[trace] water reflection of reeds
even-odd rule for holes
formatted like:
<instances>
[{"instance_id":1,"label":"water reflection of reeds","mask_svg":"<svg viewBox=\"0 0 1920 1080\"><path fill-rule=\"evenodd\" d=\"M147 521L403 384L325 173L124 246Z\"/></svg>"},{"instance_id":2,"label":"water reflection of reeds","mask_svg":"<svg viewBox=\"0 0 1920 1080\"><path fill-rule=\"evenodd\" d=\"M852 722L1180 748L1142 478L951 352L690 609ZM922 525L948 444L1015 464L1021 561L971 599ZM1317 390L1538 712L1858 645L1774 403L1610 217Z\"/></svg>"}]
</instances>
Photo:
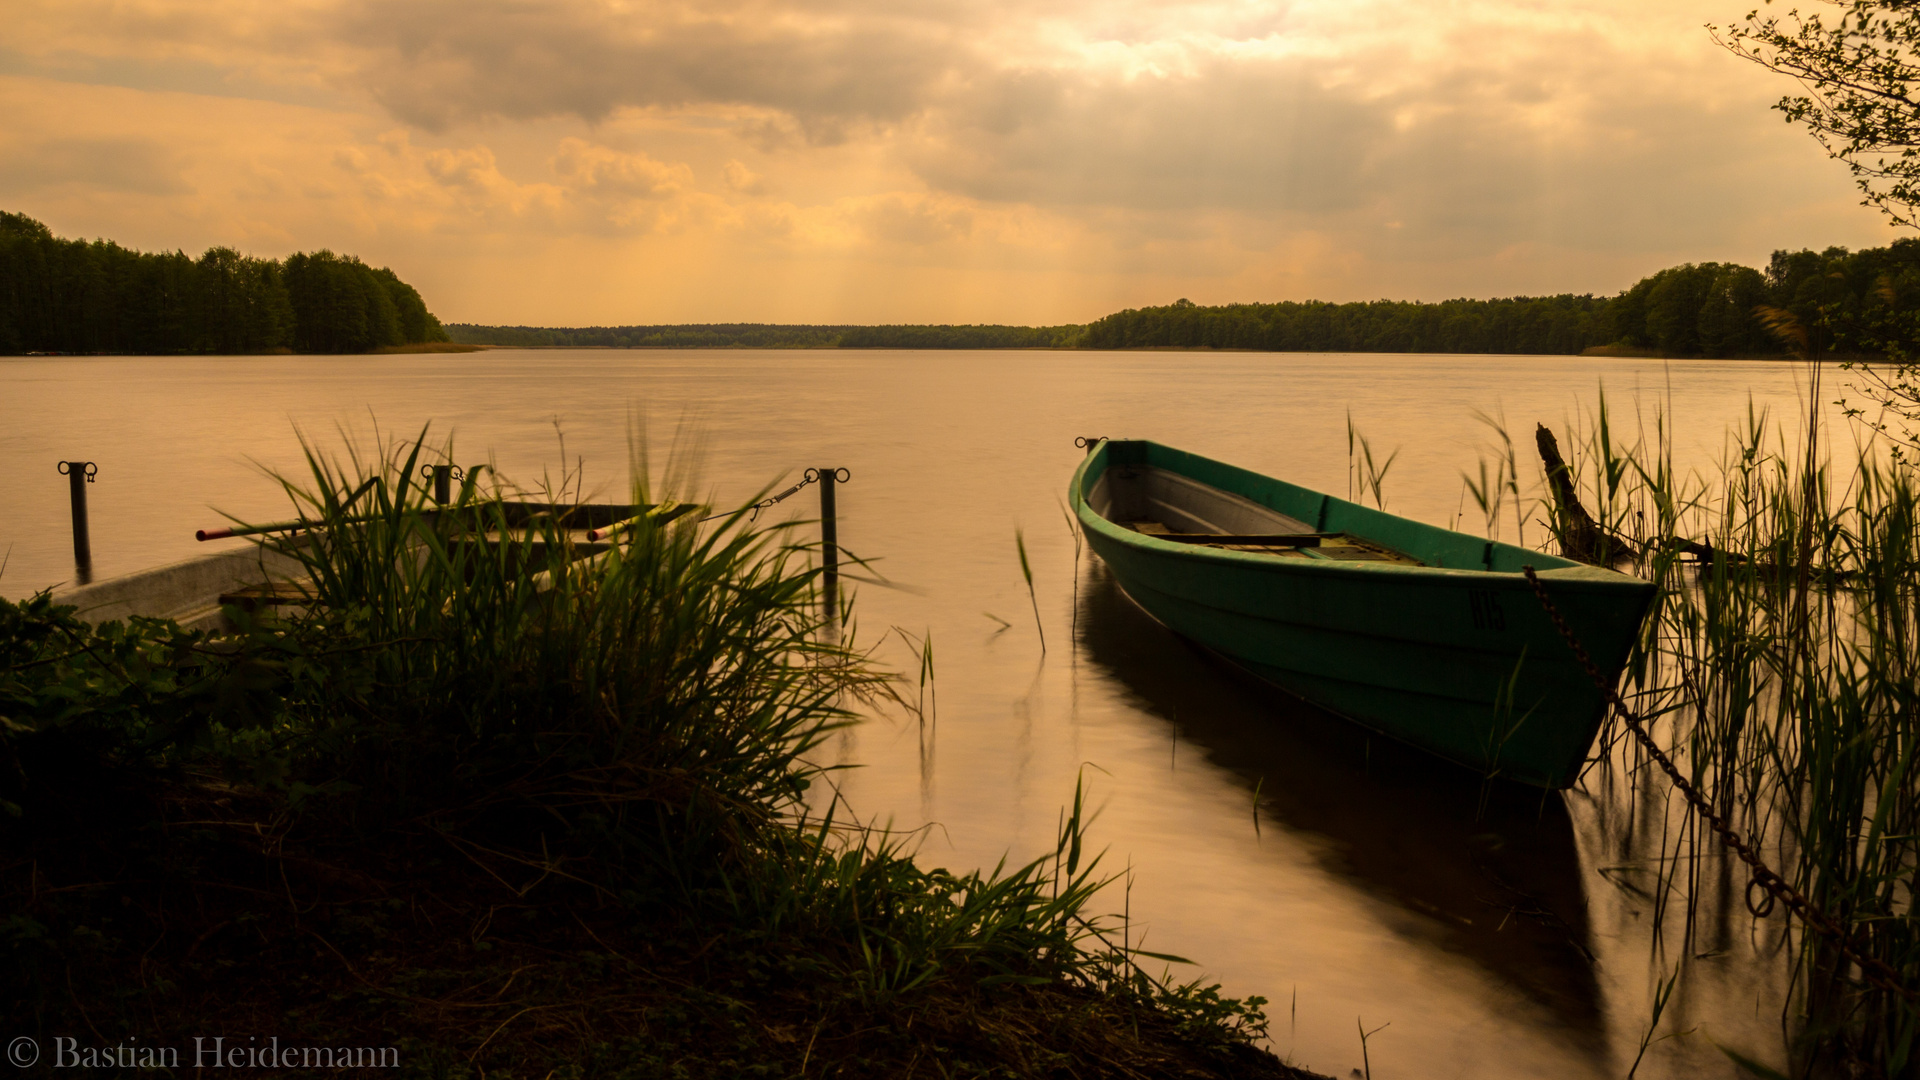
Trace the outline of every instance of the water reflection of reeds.
<instances>
[{"instance_id":1,"label":"water reflection of reeds","mask_svg":"<svg viewBox=\"0 0 1920 1080\"><path fill-rule=\"evenodd\" d=\"M1673 425L1663 412L1629 430L1602 397L1572 436L1564 474L1552 433L1541 427L1537 440L1556 475L1533 503L1561 551L1651 578L1662 591L1620 689L1696 797L1664 776L1624 722L1611 718L1578 789L1582 838L1608 887L1598 894L1644 916L1656 1002L1685 1004L1688 993L1734 978L1714 968L1729 953L1746 953L1742 967L1769 984L1756 999L1778 1001L1793 1074L1802 1075L1838 1062L1867 1075L1920 1076L1920 932L1915 906L1920 874L1920 784L1913 779L1920 733L1920 493L1913 434L1866 425L1840 434L1824 425L1820 367L1809 363L1797 431L1750 405L1744 423L1728 432L1720 461L1710 469L1676 469ZM1494 469L1465 475L1465 489L1496 536L1502 501L1523 502L1510 438L1501 419L1481 417L1497 434ZM1786 895L1759 884L1704 822L1709 807L1815 908L1807 917L1789 917ZM1684 1035L1682 1023L1661 1024L1657 1005L1645 1028ZM1839 434L1856 436L1852 454L1834 454Z\"/></svg>"},{"instance_id":2,"label":"water reflection of reeds","mask_svg":"<svg viewBox=\"0 0 1920 1080\"><path fill-rule=\"evenodd\" d=\"M1627 442L1602 405L1570 461L1576 488L1635 571L1662 583L1662 600L1622 689L1693 787L1848 937L1812 931L1798 918L1784 981L1790 998L1785 1017L1796 1073L1843 1060L1874 1075L1920 1075L1913 1044L1920 1028L1920 940L1913 907L1920 864L1920 786L1913 779L1920 736L1920 480L1910 459L1872 439L1837 461L1828 451L1835 441L1811 418L1800 431L1783 430L1757 410L1729 436L1721 464L1705 473L1675 470L1667 424ZM1715 955L1742 931L1775 941L1788 920L1783 905L1755 887L1696 814L1672 815L1678 796L1615 724L1587 784L1651 887L1655 949L1677 957L1670 968L1684 976L1692 958ZM1805 415L1818 417L1819 374L1814 368ZM1667 923L1668 897L1677 898L1677 925Z\"/></svg>"}]
</instances>

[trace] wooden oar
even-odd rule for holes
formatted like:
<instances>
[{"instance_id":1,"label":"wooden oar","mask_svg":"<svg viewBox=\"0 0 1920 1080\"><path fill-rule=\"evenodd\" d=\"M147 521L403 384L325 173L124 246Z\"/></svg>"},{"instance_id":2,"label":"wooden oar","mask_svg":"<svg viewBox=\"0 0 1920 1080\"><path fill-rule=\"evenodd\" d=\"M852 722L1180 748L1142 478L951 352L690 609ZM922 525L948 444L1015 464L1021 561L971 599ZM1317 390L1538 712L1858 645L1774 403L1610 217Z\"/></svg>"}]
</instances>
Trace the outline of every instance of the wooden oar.
<instances>
[{"instance_id":1,"label":"wooden oar","mask_svg":"<svg viewBox=\"0 0 1920 1080\"><path fill-rule=\"evenodd\" d=\"M306 518L293 521L251 526L242 525L229 528L196 531L196 541L203 542L211 540L314 528L321 524ZM342 513L369 490L380 483L380 477L375 476L364 482L339 505ZM371 520L370 515L344 520L346 524L359 523Z\"/></svg>"},{"instance_id":2,"label":"wooden oar","mask_svg":"<svg viewBox=\"0 0 1920 1080\"><path fill-rule=\"evenodd\" d=\"M667 502L650 507L641 514L587 532L586 539L591 542L609 538L644 521L651 520L658 522L668 521L700 508L696 505L673 502Z\"/></svg>"}]
</instances>

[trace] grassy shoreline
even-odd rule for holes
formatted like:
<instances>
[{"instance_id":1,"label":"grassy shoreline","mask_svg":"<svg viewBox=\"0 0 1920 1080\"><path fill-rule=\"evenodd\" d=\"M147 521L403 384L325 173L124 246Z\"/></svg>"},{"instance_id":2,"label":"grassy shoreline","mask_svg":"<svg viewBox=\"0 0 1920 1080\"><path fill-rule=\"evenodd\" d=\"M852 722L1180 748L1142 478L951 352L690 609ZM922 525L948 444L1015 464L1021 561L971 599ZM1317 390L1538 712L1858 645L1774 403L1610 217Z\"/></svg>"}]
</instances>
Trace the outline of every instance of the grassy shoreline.
<instances>
[{"instance_id":1,"label":"grassy shoreline","mask_svg":"<svg viewBox=\"0 0 1920 1080\"><path fill-rule=\"evenodd\" d=\"M41 890L24 905L62 961L41 963L38 973L56 992L12 1015L35 1017L43 1046L64 1035L85 1046L193 1047L195 1038L319 1047L395 1047L403 1075L459 1077L1137 1075L1302 1077L1241 1038L1196 1038L1195 1026L1212 1020L1063 983L981 985L979 979L878 998L862 985L854 941L690 914L646 918L577 884L533 883L543 871L456 844L423 828L347 840L285 825L283 801L261 791L186 779L145 792L155 813L140 826L172 835L164 844L124 829L65 834L34 848ZM145 881L93 883L108 861L133 855L155 864ZM77 847L97 849L95 858L60 857ZM191 865L190 877L164 869Z\"/></svg>"},{"instance_id":2,"label":"grassy shoreline","mask_svg":"<svg viewBox=\"0 0 1920 1080\"><path fill-rule=\"evenodd\" d=\"M471 478L444 512L415 487L418 446L368 467L310 455L311 473L286 491L318 529L283 547L310 570L314 602L304 616L238 620L237 632L210 637L150 619L90 628L44 596L0 610L0 1001L44 1047L192 1047L194 1038L286 1046L394 1048L405 1076L1301 1076L1260 1047L1263 1003L1163 977L1164 959L1124 946L1125 926L1099 914L1100 860L1086 847L1077 795L1054 850L1021 865L965 874L920 865L903 839L857 826L810 751L895 683L819 613L808 547L739 517L710 529L643 520L598 559L573 560L573 535L551 519L511 528L500 498Z\"/></svg>"}]
</instances>

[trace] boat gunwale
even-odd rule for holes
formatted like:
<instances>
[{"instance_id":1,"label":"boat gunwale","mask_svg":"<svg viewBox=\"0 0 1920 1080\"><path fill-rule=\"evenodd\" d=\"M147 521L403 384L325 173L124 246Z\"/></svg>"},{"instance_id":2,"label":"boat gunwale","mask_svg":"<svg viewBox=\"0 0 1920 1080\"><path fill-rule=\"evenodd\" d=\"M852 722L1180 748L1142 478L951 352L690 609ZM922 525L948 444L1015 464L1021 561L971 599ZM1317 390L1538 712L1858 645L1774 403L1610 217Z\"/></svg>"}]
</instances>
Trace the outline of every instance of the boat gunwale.
<instances>
[{"instance_id":1,"label":"boat gunwale","mask_svg":"<svg viewBox=\"0 0 1920 1080\"><path fill-rule=\"evenodd\" d=\"M1077 466L1069 493L1080 522L1114 542L1160 557L1171 557L1192 562L1288 574L1361 578L1371 575L1394 574L1439 580L1466 578L1513 583L1524 582L1523 571L1404 564L1391 562L1293 559L1266 553L1213 548L1201 544L1163 540L1128 528L1093 510L1086 498L1086 475L1093 462L1116 440L1157 447L1249 475L1265 476L1247 469L1145 439L1131 440L1101 439ZM1543 552L1528 552L1540 562L1534 567L1539 575L1562 585L1607 591L1652 589L1653 583L1606 568L1584 564ZM1501 543L1397 515L1389 515L1421 528L1481 543ZM1244 496L1175 470L1168 470L1226 493ZM1331 500L1335 497L1288 481L1279 481ZM1349 534L1374 543L1381 542L1348 530ZM1102 473L1109 465L1103 460Z\"/></svg>"}]
</instances>

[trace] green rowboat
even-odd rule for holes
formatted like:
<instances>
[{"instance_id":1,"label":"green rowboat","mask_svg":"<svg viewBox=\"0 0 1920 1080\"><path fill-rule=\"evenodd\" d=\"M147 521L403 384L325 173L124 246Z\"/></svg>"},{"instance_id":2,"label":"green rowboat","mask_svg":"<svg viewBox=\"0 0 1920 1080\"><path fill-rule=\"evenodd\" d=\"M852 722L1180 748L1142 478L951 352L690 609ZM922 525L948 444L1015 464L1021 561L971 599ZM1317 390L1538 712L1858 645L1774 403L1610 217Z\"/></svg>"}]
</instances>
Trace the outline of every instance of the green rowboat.
<instances>
[{"instance_id":1,"label":"green rowboat","mask_svg":"<svg viewBox=\"0 0 1920 1080\"><path fill-rule=\"evenodd\" d=\"M1618 677L1655 593L1653 584L1605 569L1412 521L1151 441L1097 441L1073 478L1069 497L1085 536L1131 598L1166 626L1316 706L1480 772L1547 788L1565 788L1577 779L1604 716L1604 699L1555 628L1520 571L1531 564L1577 638L1609 679Z\"/></svg>"}]
</instances>

